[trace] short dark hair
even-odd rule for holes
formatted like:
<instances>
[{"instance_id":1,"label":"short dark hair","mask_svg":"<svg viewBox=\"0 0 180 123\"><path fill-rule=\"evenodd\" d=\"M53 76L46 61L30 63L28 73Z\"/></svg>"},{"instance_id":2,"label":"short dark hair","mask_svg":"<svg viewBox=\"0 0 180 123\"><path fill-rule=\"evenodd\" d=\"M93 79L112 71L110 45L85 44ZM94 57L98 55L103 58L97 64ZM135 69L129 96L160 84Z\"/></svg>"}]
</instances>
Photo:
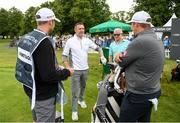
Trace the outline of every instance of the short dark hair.
<instances>
[{"instance_id":1,"label":"short dark hair","mask_svg":"<svg viewBox=\"0 0 180 123\"><path fill-rule=\"evenodd\" d=\"M37 21L38 26L39 25L43 25L47 23L49 21Z\"/></svg>"},{"instance_id":2,"label":"short dark hair","mask_svg":"<svg viewBox=\"0 0 180 123\"><path fill-rule=\"evenodd\" d=\"M143 28L150 28L152 26L149 24L139 23L133 22L134 25L135 23L142 27Z\"/></svg>"},{"instance_id":3,"label":"short dark hair","mask_svg":"<svg viewBox=\"0 0 180 123\"><path fill-rule=\"evenodd\" d=\"M76 25L83 25L84 27L84 23L83 22L79 22L75 24L74 29L78 26Z\"/></svg>"},{"instance_id":4,"label":"short dark hair","mask_svg":"<svg viewBox=\"0 0 180 123\"><path fill-rule=\"evenodd\" d=\"M143 28L150 28L152 26L149 24L143 24L139 23L139 25Z\"/></svg>"}]
</instances>

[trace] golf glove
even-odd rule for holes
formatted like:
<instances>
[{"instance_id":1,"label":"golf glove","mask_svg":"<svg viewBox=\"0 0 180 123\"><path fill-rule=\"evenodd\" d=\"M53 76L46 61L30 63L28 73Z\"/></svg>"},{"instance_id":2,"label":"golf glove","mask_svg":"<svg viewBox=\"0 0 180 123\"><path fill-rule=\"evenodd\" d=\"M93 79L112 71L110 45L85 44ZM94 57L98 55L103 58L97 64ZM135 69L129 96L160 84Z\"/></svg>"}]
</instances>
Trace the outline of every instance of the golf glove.
<instances>
[{"instance_id":1,"label":"golf glove","mask_svg":"<svg viewBox=\"0 0 180 123\"><path fill-rule=\"evenodd\" d=\"M149 101L151 101L154 106L155 111L157 111L158 103L158 99L156 98L152 98L154 99L149 99Z\"/></svg>"},{"instance_id":2,"label":"golf glove","mask_svg":"<svg viewBox=\"0 0 180 123\"><path fill-rule=\"evenodd\" d=\"M100 59L103 65L104 64L105 65L107 61L105 57L103 56L101 56Z\"/></svg>"}]
</instances>

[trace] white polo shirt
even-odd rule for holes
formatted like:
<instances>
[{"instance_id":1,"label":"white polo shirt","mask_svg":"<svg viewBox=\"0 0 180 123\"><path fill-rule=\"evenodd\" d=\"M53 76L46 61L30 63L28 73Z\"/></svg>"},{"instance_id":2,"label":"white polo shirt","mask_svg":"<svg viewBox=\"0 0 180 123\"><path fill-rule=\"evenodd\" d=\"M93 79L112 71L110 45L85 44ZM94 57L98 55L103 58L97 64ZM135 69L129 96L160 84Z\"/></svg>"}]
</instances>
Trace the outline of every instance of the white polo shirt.
<instances>
[{"instance_id":1,"label":"white polo shirt","mask_svg":"<svg viewBox=\"0 0 180 123\"><path fill-rule=\"evenodd\" d=\"M72 58L72 66L74 69L75 70L85 70L89 68L88 63L88 49L91 48L95 50L95 49L99 47L92 41L88 38L83 37L82 39L78 38L75 33L75 35L72 38L68 39L64 48L62 55L69 56L70 51L71 52Z\"/></svg>"}]
</instances>

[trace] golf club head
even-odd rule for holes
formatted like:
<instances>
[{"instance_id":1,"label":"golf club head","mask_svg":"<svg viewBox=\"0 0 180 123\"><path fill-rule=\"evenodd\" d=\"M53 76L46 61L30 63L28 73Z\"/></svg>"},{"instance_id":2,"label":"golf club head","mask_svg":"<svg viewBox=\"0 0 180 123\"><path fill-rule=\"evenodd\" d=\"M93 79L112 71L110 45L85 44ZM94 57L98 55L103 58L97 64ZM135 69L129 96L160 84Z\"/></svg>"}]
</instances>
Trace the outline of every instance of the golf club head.
<instances>
[{"instance_id":1,"label":"golf club head","mask_svg":"<svg viewBox=\"0 0 180 123\"><path fill-rule=\"evenodd\" d=\"M108 66L109 66L111 70L115 70L115 69L117 65L118 64L116 64L112 62L108 62Z\"/></svg>"},{"instance_id":2,"label":"golf club head","mask_svg":"<svg viewBox=\"0 0 180 123\"><path fill-rule=\"evenodd\" d=\"M177 64L180 64L180 60L178 58L176 61Z\"/></svg>"}]
</instances>

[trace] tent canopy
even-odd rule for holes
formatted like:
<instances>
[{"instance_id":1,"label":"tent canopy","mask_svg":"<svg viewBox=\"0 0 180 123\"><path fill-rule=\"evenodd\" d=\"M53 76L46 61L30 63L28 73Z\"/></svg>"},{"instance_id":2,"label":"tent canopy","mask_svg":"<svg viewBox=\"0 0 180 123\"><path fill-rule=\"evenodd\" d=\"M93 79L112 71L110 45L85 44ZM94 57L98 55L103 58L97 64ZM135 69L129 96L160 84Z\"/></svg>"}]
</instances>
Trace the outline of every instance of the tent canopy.
<instances>
[{"instance_id":1,"label":"tent canopy","mask_svg":"<svg viewBox=\"0 0 180 123\"><path fill-rule=\"evenodd\" d=\"M177 16L175 14L174 12L172 16L169 20L163 27L171 27L172 25L172 20L173 18L177 18Z\"/></svg>"},{"instance_id":2,"label":"tent canopy","mask_svg":"<svg viewBox=\"0 0 180 123\"><path fill-rule=\"evenodd\" d=\"M128 24L124 23L114 20L109 20L109 21L99 24L89 29L89 32L92 33L107 32L113 32L115 28L120 28L124 31L131 31L131 26Z\"/></svg>"}]
</instances>

